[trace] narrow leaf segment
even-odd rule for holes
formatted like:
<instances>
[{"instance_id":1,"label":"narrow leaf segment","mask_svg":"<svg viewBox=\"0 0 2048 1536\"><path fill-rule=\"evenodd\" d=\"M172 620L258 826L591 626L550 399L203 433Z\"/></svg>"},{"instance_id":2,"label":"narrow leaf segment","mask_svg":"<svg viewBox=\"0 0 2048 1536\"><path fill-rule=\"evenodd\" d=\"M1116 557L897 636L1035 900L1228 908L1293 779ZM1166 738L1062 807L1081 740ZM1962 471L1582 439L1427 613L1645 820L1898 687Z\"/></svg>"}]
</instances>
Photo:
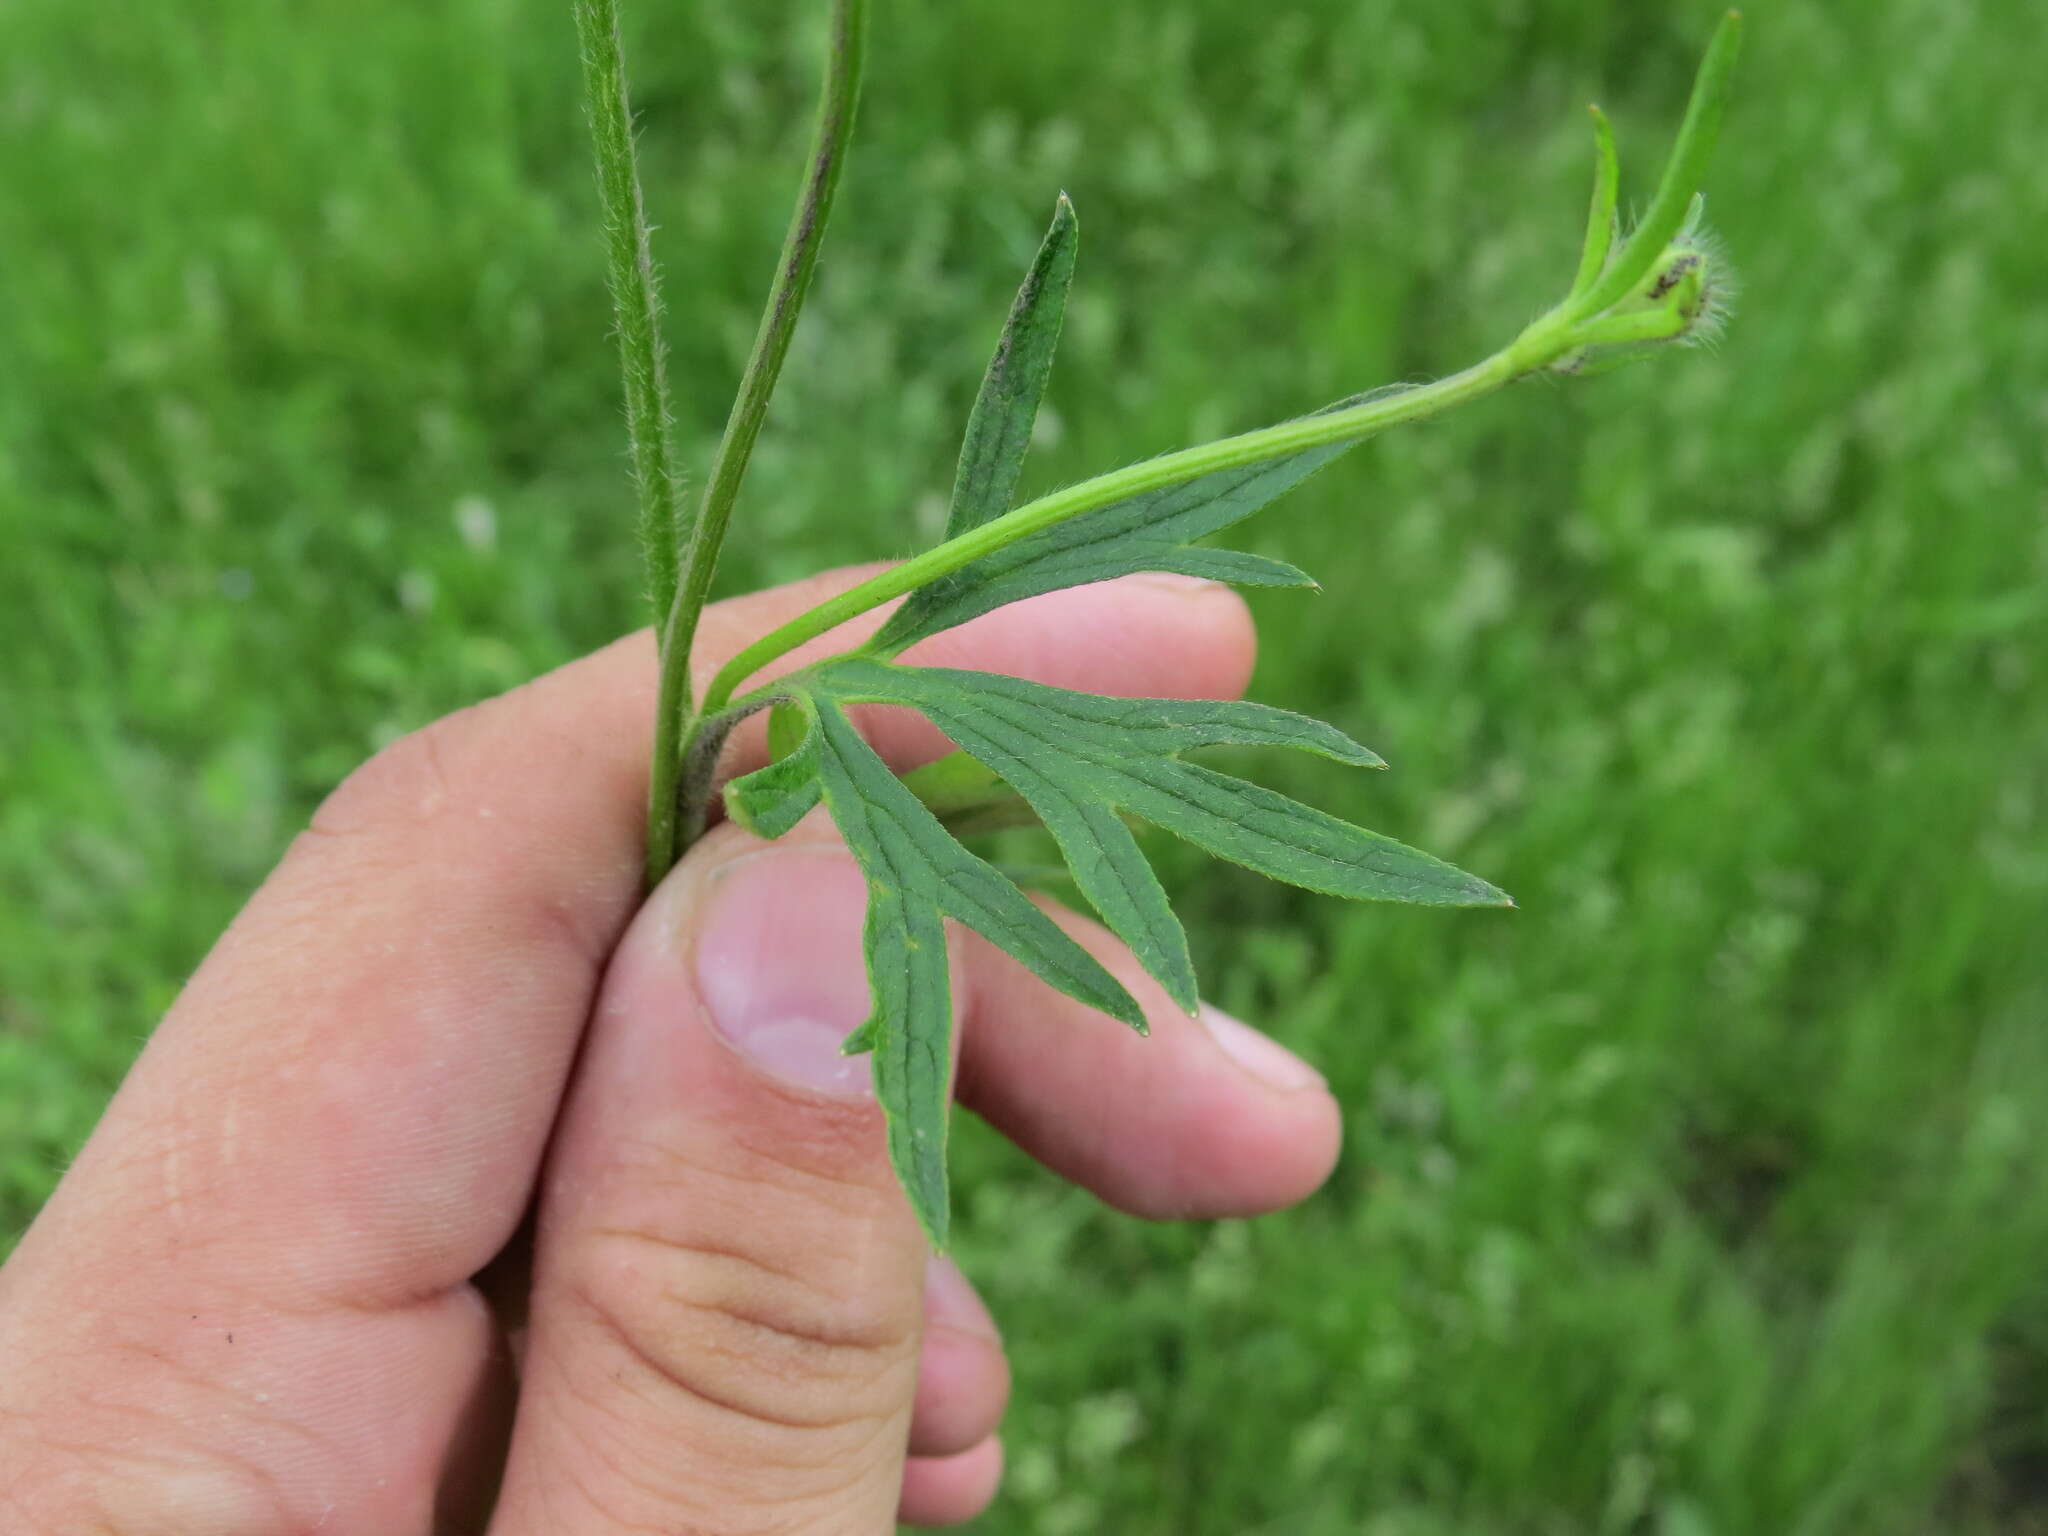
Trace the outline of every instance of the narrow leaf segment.
<instances>
[{"instance_id":1,"label":"narrow leaf segment","mask_svg":"<svg viewBox=\"0 0 2048 1536\"><path fill-rule=\"evenodd\" d=\"M1293 565L1253 554L1194 546L1194 542L1241 522L1296 487L1354 445L1339 441L1282 458L1226 468L1182 483L1149 490L1027 535L916 590L867 645L868 653L892 657L915 642L1010 603L1052 591L1145 571L1167 571L1248 586L1314 588L1314 580ZM1364 402L1363 397L1336 403L1320 414L1342 411ZM1405 392L1405 385L1377 393L1384 396Z\"/></svg>"},{"instance_id":2,"label":"narrow leaf segment","mask_svg":"<svg viewBox=\"0 0 2048 1536\"><path fill-rule=\"evenodd\" d=\"M1015 300L968 420L944 536L950 539L1009 511L1053 362L1078 253L1078 223L1071 203L1063 192L1057 200L1053 221Z\"/></svg>"},{"instance_id":3,"label":"narrow leaf segment","mask_svg":"<svg viewBox=\"0 0 2048 1536\"><path fill-rule=\"evenodd\" d=\"M1588 292L1604 271L1616 236L1619 175L1618 159L1611 126L1599 106L1589 108L1594 127L1596 156L1594 184L1580 266L1569 296L1573 301Z\"/></svg>"}]
</instances>

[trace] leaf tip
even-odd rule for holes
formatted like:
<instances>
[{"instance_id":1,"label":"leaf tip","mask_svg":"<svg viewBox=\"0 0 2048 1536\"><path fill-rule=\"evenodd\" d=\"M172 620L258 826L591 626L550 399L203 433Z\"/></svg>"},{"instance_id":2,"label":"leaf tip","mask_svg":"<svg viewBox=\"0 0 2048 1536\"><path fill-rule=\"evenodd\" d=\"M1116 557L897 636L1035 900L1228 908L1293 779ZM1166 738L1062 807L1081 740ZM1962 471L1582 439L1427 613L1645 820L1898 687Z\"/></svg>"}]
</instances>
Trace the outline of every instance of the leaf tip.
<instances>
[{"instance_id":1,"label":"leaf tip","mask_svg":"<svg viewBox=\"0 0 2048 1536\"><path fill-rule=\"evenodd\" d=\"M1117 986L1118 996L1114 1001L1114 1008L1104 1008L1113 1017L1126 1024L1141 1036L1150 1036L1150 1027L1142 1007L1125 987Z\"/></svg>"}]
</instances>

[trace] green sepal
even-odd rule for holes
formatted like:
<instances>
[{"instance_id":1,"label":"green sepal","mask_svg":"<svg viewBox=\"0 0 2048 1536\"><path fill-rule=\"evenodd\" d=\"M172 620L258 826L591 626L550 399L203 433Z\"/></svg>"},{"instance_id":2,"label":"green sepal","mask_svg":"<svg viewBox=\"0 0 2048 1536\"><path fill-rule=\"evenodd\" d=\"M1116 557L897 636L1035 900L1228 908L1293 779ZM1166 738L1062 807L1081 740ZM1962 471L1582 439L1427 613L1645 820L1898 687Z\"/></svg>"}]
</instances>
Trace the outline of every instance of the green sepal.
<instances>
[{"instance_id":1,"label":"green sepal","mask_svg":"<svg viewBox=\"0 0 2048 1536\"><path fill-rule=\"evenodd\" d=\"M1733 70L1741 47L1742 21L1739 11L1725 13L1702 60L1679 132L1650 206L1622 249L1606 262L1597 279L1567 301L1566 312L1571 319L1583 319L1600 313L1629 293L1648 272L1685 223L1705 175L1731 92Z\"/></svg>"},{"instance_id":2,"label":"green sepal","mask_svg":"<svg viewBox=\"0 0 2048 1536\"><path fill-rule=\"evenodd\" d=\"M1596 149L1595 178L1580 266L1568 297L1575 299L1589 291L1605 269L1616 239L1619 168L1612 128L1602 110L1595 104L1589 108L1594 126Z\"/></svg>"}]
</instances>

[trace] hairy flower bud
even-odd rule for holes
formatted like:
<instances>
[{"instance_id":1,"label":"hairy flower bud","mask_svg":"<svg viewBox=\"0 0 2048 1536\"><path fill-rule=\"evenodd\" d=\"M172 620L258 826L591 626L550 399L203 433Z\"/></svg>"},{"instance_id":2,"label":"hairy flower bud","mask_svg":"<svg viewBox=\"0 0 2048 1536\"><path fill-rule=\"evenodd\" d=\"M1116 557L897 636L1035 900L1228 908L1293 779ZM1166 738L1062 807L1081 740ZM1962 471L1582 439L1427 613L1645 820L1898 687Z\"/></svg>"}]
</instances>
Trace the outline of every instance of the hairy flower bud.
<instances>
[{"instance_id":1,"label":"hairy flower bud","mask_svg":"<svg viewBox=\"0 0 2048 1536\"><path fill-rule=\"evenodd\" d=\"M1666 345L1702 345L1716 339L1724 326L1733 284L1717 242L1700 225L1696 206L1693 216L1659 255L1636 286L1581 329L1582 344L1550 364L1554 371L1580 375L1601 372L1650 355Z\"/></svg>"}]
</instances>

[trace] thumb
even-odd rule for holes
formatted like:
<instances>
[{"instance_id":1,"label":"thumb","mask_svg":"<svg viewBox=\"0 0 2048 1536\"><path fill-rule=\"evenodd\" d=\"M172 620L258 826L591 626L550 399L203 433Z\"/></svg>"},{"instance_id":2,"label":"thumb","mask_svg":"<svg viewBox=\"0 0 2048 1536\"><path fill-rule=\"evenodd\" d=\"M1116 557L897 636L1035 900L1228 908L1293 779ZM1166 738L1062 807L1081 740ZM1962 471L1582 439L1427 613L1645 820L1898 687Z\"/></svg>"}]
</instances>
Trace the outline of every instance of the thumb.
<instances>
[{"instance_id":1,"label":"thumb","mask_svg":"<svg viewBox=\"0 0 2048 1536\"><path fill-rule=\"evenodd\" d=\"M704 842L641 910L612 960L542 1185L529 1341L517 1423L494 1532L586 1536L642 1531L874 1533L893 1532L917 1375L925 1242L891 1174L866 1059L840 1057L837 1046L869 1008L859 940L865 887L844 847L823 837L763 845L726 826Z\"/></svg>"}]
</instances>

